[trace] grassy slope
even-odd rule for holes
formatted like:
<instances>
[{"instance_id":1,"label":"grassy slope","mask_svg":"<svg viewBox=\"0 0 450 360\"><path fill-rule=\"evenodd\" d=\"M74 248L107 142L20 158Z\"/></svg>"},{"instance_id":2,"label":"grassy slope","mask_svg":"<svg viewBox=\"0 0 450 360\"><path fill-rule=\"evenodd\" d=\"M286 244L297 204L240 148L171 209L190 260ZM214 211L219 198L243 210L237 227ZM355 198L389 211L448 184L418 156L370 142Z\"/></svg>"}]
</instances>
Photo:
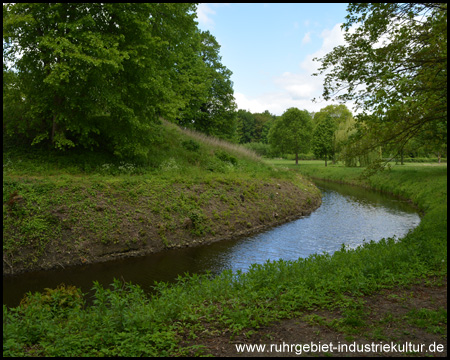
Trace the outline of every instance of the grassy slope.
<instances>
[{"instance_id":1,"label":"grassy slope","mask_svg":"<svg viewBox=\"0 0 450 360\"><path fill-rule=\"evenodd\" d=\"M188 340L192 344L198 336L214 336L218 334L240 334L245 330L247 334L277 319L295 317L306 311L321 309L340 309L352 315L352 309L360 309L363 303L357 298L387 288L413 283L422 278L447 276L446 168L410 167L398 167L391 172L378 175L365 184L413 199L426 212L420 225L399 242L389 239L376 243L368 243L356 250L341 250L332 255L315 255L294 262L278 261L252 266L246 274L236 274L226 271L217 277L200 276L182 277L174 287L163 283L157 285L158 293L148 300L138 287L116 283L114 292L97 286L97 305L83 309L83 302L74 289L62 289L44 294L36 294L19 308L4 310L4 354L69 355L184 355L202 350L195 346L179 347ZM354 181L360 170L335 167L324 168L316 165L305 166L302 162L300 170L318 177L350 182ZM65 299L66 306L61 306L61 299Z\"/></svg>"},{"instance_id":2,"label":"grassy slope","mask_svg":"<svg viewBox=\"0 0 450 360\"><path fill-rule=\"evenodd\" d=\"M262 229L310 211L320 204L319 192L308 180L286 171L279 171L263 163L255 154L240 147L195 133L183 131L167 122L162 128L160 141L151 152L150 162L146 166L116 161L103 154L74 153L48 156L47 152L4 151L3 208L3 272L10 273L108 260L118 256L131 256L221 239Z\"/></svg>"}]
</instances>

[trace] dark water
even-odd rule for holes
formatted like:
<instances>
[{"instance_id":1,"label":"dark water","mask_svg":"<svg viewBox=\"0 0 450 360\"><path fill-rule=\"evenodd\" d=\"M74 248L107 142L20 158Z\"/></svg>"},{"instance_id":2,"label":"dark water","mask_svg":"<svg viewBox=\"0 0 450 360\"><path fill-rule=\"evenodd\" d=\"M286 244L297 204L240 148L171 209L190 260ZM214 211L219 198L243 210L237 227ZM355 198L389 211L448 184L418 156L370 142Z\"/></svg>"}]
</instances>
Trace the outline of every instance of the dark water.
<instances>
[{"instance_id":1,"label":"dark water","mask_svg":"<svg viewBox=\"0 0 450 360\"><path fill-rule=\"evenodd\" d=\"M150 291L155 281L173 281L179 274L212 272L217 273L225 269L240 270L244 271L253 263L263 263L269 260L294 260L314 253L333 252L341 248L342 244L352 248L371 240L377 241L383 238L394 237L400 238L420 223L419 214L406 202L372 191L349 186L317 181L316 185L322 190L322 206L310 215L251 237L230 240L194 248L176 249L141 257L117 260L112 262L55 270L35 272L3 279L3 303L9 306L17 306L24 294L29 291L41 291L46 288L53 288L61 283L75 285L87 293L92 287L92 283L95 279L105 287L112 283L114 277L139 284L145 291Z\"/></svg>"}]
</instances>

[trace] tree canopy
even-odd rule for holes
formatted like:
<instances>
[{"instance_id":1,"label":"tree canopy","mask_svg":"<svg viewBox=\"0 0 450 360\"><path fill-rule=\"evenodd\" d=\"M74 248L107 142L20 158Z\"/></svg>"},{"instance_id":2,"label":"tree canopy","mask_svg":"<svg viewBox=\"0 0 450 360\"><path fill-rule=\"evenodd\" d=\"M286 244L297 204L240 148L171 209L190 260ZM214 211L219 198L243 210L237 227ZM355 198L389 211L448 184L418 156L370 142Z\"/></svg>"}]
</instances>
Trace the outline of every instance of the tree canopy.
<instances>
[{"instance_id":1,"label":"tree canopy","mask_svg":"<svg viewBox=\"0 0 450 360\"><path fill-rule=\"evenodd\" d=\"M233 84L230 79L232 72L221 64L221 58L219 54L220 46L214 37L209 31L203 32L198 31L196 35L198 39L196 51L197 56L192 57L197 64L188 67L186 73L190 80L189 85L195 89L190 96L188 96L189 101L186 107L181 111L177 120L180 125L193 128L204 133L231 140L235 134L236 128L236 106L233 94Z\"/></svg>"},{"instance_id":2,"label":"tree canopy","mask_svg":"<svg viewBox=\"0 0 450 360\"><path fill-rule=\"evenodd\" d=\"M329 105L322 109L314 115L313 121L315 125L313 136L313 142L312 146L313 152L318 158L325 160L325 167L327 164L327 160L331 159L336 162L336 154L342 151L345 144L349 137L350 124L353 124L353 116L350 110L346 106L341 104L342 105Z\"/></svg>"},{"instance_id":3,"label":"tree canopy","mask_svg":"<svg viewBox=\"0 0 450 360\"><path fill-rule=\"evenodd\" d=\"M318 112L314 114L314 118L313 119L315 124L319 123L323 118L330 117L335 120L337 126L344 123L353 116L351 112L346 105L329 105L323 108Z\"/></svg>"},{"instance_id":4,"label":"tree canopy","mask_svg":"<svg viewBox=\"0 0 450 360\"><path fill-rule=\"evenodd\" d=\"M253 142L268 144L268 133L276 116L272 114L267 110L262 113L252 113L248 111L242 109L237 111L237 134L238 142L242 144Z\"/></svg>"},{"instance_id":5,"label":"tree canopy","mask_svg":"<svg viewBox=\"0 0 450 360\"><path fill-rule=\"evenodd\" d=\"M327 116L322 117L316 125L313 132L312 147L313 153L319 158L325 160L325 166L327 166L327 161L334 158L335 150L335 131L337 130L338 122L329 115L325 115Z\"/></svg>"},{"instance_id":6,"label":"tree canopy","mask_svg":"<svg viewBox=\"0 0 450 360\"><path fill-rule=\"evenodd\" d=\"M81 146L86 148L105 147L119 156L148 156L148 143L157 140L159 117L173 121L183 118L198 129L214 135L226 137L235 130L235 109L230 71L220 63L219 46L211 33L199 31L195 20L196 4L175 3L15 3L3 5L3 65L4 128L8 135L19 135L29 139L31 144L46 142L59 149ZM4 63L11 64L9 69Z\"/></svg>"},{"instance_id":7,"label":"tree canopy","mask_svg":"<svg viewBox=\"0 0 450 360\"><path fill-rule=\"evenodd\" d=\"M298 157L299 153L306 153L309 151L313 129L312 118L309 112L305 110L300 110L293 107L285 111L280 117L275 120L269 132L268 136L270 145L275 149L284 152L294 153L296 156L296 163L298 166Z\"/></svg>"},{"instance_id":8,"label":"tree canopy","mask_svg":"<svg viewBox=\"0 0 450 360\"><path fill-rule=\"evenodd\" d=\"M447 119L447 3L355 3L348 5L347 21L341 26L345 31L346 45L337 46L322 58L316 59L322 63L317 74L325 74L323 97L327 99L336 98L343 102L354 101L362 113L356 119L359 139L367 139L365 146L359 147L361 151L370 151L381 145L390 147L398 152L413 138L433 131L438 147L447 141L446 127Z\"/></svg>"}]
</instances>

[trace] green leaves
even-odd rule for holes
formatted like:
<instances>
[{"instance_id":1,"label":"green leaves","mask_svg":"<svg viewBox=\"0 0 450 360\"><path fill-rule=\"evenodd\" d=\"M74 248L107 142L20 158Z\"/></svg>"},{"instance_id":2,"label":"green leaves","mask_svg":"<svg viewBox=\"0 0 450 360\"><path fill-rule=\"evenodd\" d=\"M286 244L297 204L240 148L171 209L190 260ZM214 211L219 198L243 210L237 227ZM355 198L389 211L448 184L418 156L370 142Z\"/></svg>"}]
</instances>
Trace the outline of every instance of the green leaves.
<instances>
[{"instance_id":1,"label":"green leaves","mask_svg":"<svg viewBox=\"0 0 450 360\"><path fill-rule=\"evenodd\" d=\"M220 46L212 34L207 31L203 32L197 31L191 40L191 44L194 55L191 59L183 57L177 60L178 67L184 76L183 80L188 82L182 85L181 90L185 96L184 102L177 117L177 122L181 125L193 128L206 134L229 140L233 139L236 129L236 105L234 101L232 83L230 79L232 72L220 63L221 59L219 55Z\"/></svg>"},{"instance_id":2,"label":"green leaves","mask_svg":"<svg viewBox=\"0 0 450 360\"><path fill-rule=\"evenodd\" d=\"M271 128L268 136L270 145L282 152L296 153L296 163L298 163L298 153L305 153L309 150L313 127L311 115L305 110L300 110L296 108L287 109L280 118L276 119Z\"/></svg>"},{"instance_id":3,"label":"green leaves","mask_svg":"<svg viewBox=\"0 0 450 360\"><path fill-rule=\"evenodd\" d=\"M325 74L323 97L327 99L335 98L343 102L352 101L367 115L372 115L375 120L367 124L367 131L362 140L367 143L365 151L371 151L378 146L389 146L392 151L400 152L407 142L425 131L428 125L435 126L446 124L447 90L447 4L405 4L389 3L367 4L355 3L348 6L347 22L343 24L347 45L339 46L321 59L315 59L322 63L318 74ZM356 120L361 124L366 117L364 116Z\"/></svg>"},{"instance_id":4,"label":"green leaves","mask_svg":"<svg viewBox=\"0 0 450 360\"><path fill-rule=\"evenodd\" d=\"M231 138L235 132L234 113L235 107L229 70L220 63L219 45L211 34L200 32L195 23L195 4L118 3L112 4L84 4L80 3L38 4L4 4L4 59L8 59L16 72L8 71L5 66L4 97L10 104L4 108L4 121L9 136L20 133L34 144L47 142L58 149L80 146L87 148L102 147L120 157L148 158L148 145L157 140L159 116L174 121L181 116L198 129L214 135Z\"/></svg>"},{"instance_id":5,"label":"green leaves","mask_svg":"<svg viewBox=\"0 0 450 360\"><path fill-rule=\"evenodd\" d=\"M325 160L325 166L327 166L327 160L331 159L334 155L335 149L335 130L337 129L337 125L334 119L329 116L324 117L316 126L313 133L312 148L315 155L319 158Z\"/></svg>"}]
</instances>

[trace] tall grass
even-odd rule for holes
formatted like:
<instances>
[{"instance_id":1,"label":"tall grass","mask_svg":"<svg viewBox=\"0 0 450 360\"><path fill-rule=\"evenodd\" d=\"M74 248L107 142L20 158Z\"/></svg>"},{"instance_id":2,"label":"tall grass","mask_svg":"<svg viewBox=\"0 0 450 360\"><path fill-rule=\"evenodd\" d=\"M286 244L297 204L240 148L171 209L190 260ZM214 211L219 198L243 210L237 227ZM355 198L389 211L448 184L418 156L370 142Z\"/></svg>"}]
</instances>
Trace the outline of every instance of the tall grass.
<instances>
[{"instance_id":1,"label":"tall grass","mask_svg":"<svg viewBox=\"0 0 450 360\"><path fill-rule=\"evenodd\" d=\"M178 127L178 126L165 120L161 121L169 128L173 128L177 129L190 138L201 142L205 144L214 148L219 148L223 150L228 151L238 156L241 156L249 159L253 161L260 162L262 161L261 157L254 151L245 147L242 145L233 143L216 137L207 135L205 134L191 129Z\"/></svg>"}]
</instances>

